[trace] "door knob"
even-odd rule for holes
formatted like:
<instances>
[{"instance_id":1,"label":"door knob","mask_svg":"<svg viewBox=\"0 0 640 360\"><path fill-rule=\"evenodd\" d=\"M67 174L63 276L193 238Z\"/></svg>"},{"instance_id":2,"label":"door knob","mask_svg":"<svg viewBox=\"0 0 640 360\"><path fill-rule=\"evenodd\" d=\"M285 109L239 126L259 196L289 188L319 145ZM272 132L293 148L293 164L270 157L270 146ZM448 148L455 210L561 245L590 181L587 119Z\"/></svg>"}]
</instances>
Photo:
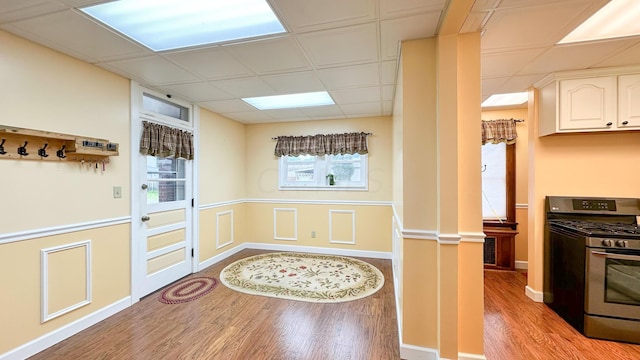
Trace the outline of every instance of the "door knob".
<instances>
[{"instance_id":1,"label":"door knob","mask_svg":"<svg viewBox=\"0 0 640 360\"><path fill-rule=\"evenodd\" d=\"M142 184L141 187L144 191L145 190L148 188L148 185L146 184Z\"/></svg>"},{"instance_id":2,"label":"door knob","mask_svg":"<svg viewBox=\"0 0 640 360\"><path fill-rule=\"evenodd\" d=\"M145 222L150 220L150 217L145 215L146 216L142 216L141 219L141 221Z\"/></svg>"}]
</instances>

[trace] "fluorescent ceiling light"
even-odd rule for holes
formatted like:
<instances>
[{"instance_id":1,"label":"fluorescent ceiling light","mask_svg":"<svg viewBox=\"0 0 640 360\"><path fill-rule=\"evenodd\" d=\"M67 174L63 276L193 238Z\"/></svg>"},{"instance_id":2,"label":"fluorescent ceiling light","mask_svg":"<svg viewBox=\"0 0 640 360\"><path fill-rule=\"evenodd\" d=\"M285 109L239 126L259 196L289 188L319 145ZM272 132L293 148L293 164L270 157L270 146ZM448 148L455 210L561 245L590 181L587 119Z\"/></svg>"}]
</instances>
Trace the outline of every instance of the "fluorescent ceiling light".
<instances>
[{"instance_id":1,"label":"fluorescent ceiling light","mask_svg":"<svg viewBox=\"0 0 640 360\"><path fill-rule=\"evenodd\" d=\"M82 8L81 11L143 45L155 51L161 51L230 41L287 32L265 0L194 0L190 1L172 0L120 0Z\"/></svg>"},{"instance_id":2,"label":"fluorescent ceiling light","mask_svg":"<svg viewBox=\"0 0 640 360\"><path fill-rule=\"evenodd\" d=\"M617 38L638 35L640 34L640 1L636 0L612 0L561 40L559 44Z\"/></svg>"},{"instance_id":3,"label":"fluorescent ceiling light","mask_svg":"<svg viewBox=\"0 0 640 360\"><path fill-rule=\"evenodd\" d=\"M317 106L331 105L335 104L330 95L325 90L320 92L302 93L294 94L270 96L246 98L242 98L242 100L260 110L291 108Z\"/></svg>"},{"instance_id":4,"label":"fluorescent ceiling light","mask_svg":"<svg viewBox=\"0 0 640 360\"><path fill-rule=\"evenodd\" d=\"M528 92L521 92L517 93L497 94L492 95L481 104L482 107L489 107L508 106L521 105L528 101Z\"/></svg>"}]
</instances>

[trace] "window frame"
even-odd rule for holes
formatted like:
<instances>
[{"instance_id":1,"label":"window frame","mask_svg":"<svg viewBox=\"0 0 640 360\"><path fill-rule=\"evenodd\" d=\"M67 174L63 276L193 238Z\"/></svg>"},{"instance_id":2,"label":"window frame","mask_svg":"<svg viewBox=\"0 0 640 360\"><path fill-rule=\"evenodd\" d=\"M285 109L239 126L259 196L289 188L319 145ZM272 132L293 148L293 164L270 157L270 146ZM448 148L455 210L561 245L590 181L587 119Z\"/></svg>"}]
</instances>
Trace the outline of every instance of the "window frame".
<instances>
[{"instance_id":1,"label":"window frame","mask_svg":"<svg viewBox=\"0 0 640 360\"><path fill-rule=\"evenodd\" d=\"M502 221L495 219L483 219L483 226L500 227L509 227L515 229L516 224L516 201L515 197L516 189L516 155L515 149L516 143L512 144L506 144L505 162L506 170L505 184L506 190L506 219Z\"/></svg>"},{"instance_id":2,"label":"window frame","mask_svg":"<svg viewBox=\"0 0 640 360\"><path fill-rule=\"evenodd\" d=\"M287 158L290 156L281 156L278 160L278 189L283 191L292 190L296 191L303 190L317 190L321 191L332 190L355 191L368 191L368 154L360 154L360 162L361 182L357 185L346 185L338 182L334 185L330 185L326 177L332 161L326 160L333 155L326 155L316 156L313 163L314 173L318 175L318 179L308 186L300 182L296 183L287 181Z\"/></svg>"}]
</instances>

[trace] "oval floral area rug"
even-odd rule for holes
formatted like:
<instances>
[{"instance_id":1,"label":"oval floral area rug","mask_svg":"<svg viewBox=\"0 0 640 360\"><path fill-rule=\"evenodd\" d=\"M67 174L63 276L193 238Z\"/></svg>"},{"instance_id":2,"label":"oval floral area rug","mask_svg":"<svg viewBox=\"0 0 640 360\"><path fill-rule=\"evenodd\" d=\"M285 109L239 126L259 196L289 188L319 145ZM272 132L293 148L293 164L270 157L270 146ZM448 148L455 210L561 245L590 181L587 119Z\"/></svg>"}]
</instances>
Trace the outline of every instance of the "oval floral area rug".
<instances>
[{"instance_id":1,"label":"oval floral area rug","mask_svg":"<svg viewBox=\"0 0 640 360\"><path fill-rule=\"evenodd\" d=\"M323 303L342 302L360 299L370 295L379 290L384 285L384 276L377 268L363 261L347 257L328 255L288 252L260 254L239 260L227 266L221 271L220 280L226 286L234 290L245 293L287 299Z\"/></svg>"}]
</instances>

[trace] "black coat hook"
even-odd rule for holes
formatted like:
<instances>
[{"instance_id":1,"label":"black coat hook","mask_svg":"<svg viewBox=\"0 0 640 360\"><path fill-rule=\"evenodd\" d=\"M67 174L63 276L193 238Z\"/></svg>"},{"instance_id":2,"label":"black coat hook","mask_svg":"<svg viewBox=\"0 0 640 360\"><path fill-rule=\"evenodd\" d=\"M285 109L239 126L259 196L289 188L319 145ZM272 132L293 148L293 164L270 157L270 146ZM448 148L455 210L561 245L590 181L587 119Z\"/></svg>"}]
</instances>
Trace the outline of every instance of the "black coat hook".
<instances>
[{"instance_id":1,"label":"black coat hook","mask_svg":"<svg viewBox=\"0 0 640 360\"><path fill-rule=\"evenodd\" d=\"M48 145L49 144L45 143L43 148L38 149L38 155L44 158L48 157L49 156L46 152L46 149Z\"/></svg>"},{"instance_id":2,"label":"black coat hook","mask_svg":"<svg viewBox=\"0 0 640 360\"><path fill-rule=\"evenodd\" d=\"M17 151L19 155L24 156L28 156L29 154L26 149L26 147L28 143L29 142L25 141L24 145L20 147L19 146Z\"/></svg>"},{"instance_id":3,"label":"black coat hook","mask_svg":"<svg viewBox=\"0 0 640 360\"><path fill-rule=\"evenodd\" d=\"M65 151L64 152L66 145L63 145L60 149L56 151L56 155L57 157L63 159L61 158L66 158Z\"/></svg>"},{"instance_id":4,"label":"black coat hook","mask_svg":"<svg viewBox=\"0 0 640 360\"><path fill-rule=\"evenodd\" d=\"M2 139L2 142L0 144L0 155L2 155L6 154L6 151L4 149L4 144L6 140L7 139Z\"/></svg>"}]
</instances>

